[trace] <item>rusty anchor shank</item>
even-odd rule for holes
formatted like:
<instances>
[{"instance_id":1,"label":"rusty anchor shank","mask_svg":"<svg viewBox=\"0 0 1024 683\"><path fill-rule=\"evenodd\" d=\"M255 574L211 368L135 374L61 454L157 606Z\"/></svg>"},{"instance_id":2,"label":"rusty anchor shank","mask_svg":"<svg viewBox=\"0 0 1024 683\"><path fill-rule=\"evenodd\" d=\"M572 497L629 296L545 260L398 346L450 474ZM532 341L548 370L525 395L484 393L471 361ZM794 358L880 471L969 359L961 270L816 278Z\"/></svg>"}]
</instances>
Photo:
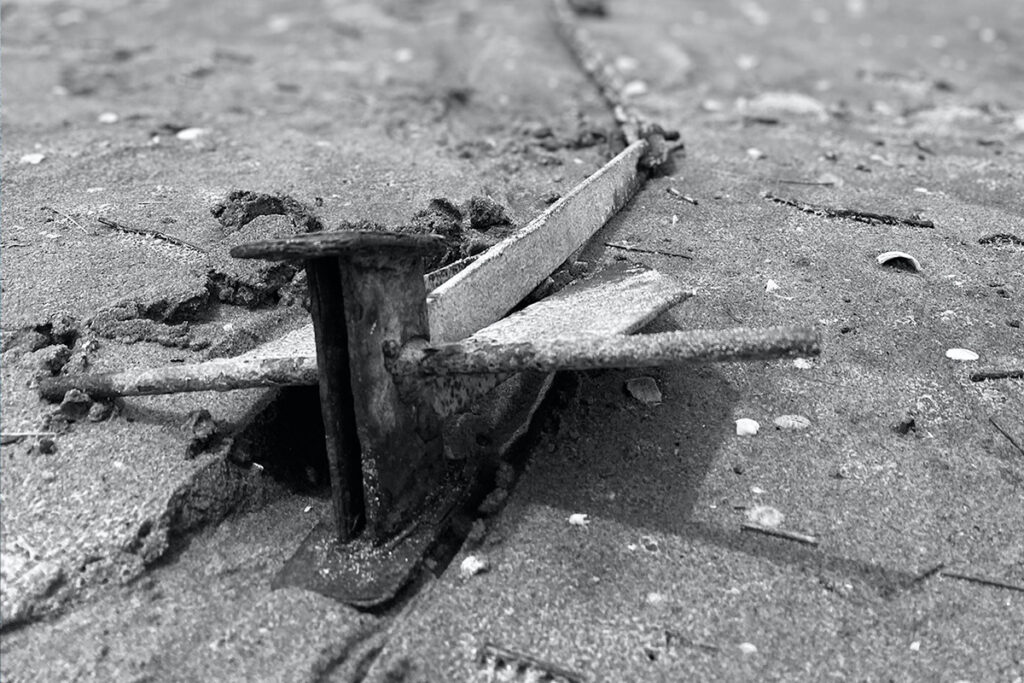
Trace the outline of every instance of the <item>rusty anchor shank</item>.
<instances>
[{"instance_id":1,"label":"rusty anchor shank","mask_svg":"<svg viewBox=\"0 0 1024 683\"><path fill-rule=\"evenodd\" d=\"M249 243L231 250L232 257L303 261L308 275L316 344L321 404L330 469L335 522L339 542L350 541L362 530L370 539L385 540L410 522L444 475L440 422L426 398L404 390L401 396L384 361L383 345L403 345L411 339L428 336L423 258L444 248L442 237L380 232L350 231L307 235Z\"/></svg>"}]
</instances>

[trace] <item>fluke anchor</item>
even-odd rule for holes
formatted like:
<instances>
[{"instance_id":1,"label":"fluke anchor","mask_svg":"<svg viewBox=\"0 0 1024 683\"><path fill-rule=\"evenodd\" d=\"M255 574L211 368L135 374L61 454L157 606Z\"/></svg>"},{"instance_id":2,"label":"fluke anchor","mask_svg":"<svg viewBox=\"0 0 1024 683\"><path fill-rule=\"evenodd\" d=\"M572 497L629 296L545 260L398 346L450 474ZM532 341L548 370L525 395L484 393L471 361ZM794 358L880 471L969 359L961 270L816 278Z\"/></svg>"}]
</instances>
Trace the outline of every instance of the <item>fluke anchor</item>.
<instances>
[{"instance_id":1,"label":"fluke anchor","mask_svg":"<svg viewBox=\"0 0 1024 683\"><path fill-rule=\"evenodd\" d=\"M695 361L760 359L818 355L818 336L808 328L705 330L629 335L646 321L692 294L656 272L635 269L595 276L457 341L432 346L423 258L444 248L442 237L401 233L349 231L313 234L246 244L231 250L233 257L304 261L309 280L322 412L332 489L333 523L317 526L276 578L275 586L299 585L357 606L377 606L395 597L444 529L449 515L466 491L463 465L445 456L450 420L510 377L548 376L556 370L655 366ZM591 308L573 314L586 301Z\"/></svg>"}]
</instances>

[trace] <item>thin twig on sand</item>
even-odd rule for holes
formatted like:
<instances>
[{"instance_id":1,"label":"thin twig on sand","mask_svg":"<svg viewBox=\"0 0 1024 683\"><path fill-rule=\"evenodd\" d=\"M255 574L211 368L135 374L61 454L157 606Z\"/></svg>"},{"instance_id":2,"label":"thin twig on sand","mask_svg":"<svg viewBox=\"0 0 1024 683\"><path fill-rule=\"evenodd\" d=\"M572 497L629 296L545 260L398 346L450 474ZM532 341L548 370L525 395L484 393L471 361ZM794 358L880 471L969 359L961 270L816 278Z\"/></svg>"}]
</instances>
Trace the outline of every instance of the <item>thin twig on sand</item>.
<instances>
[{"instance_id":1,"label":"thin twig on sand","mask_svg":"<svg viewBox=\"0 0 1024 683\"><path fill-rule=\"evenodd\" d=\"M816 537L796 532L777 529L748 522L741 525L742 530L749 531L791 540L810 545L818 545L819 541Z\"/></svg>"},{"instance_id":2,"label":"thin twig on sand","mask_svg":"<svg viewBox=\"0 0 1024 683\"><path fill-rule=\"evenodd\" d=\"M97 221L107 227L125 233L152 237L205 254L209 253L205 249L182 239L176 237L151 228L134 228L100 216Z\"/></svg>"},{"instance_id":3,"label":"thin twig on sand","mask_svg":"<svg viewBox=\"0 0 1024 683\"><path fill-rule=\"evenodd\" d=\"M40 208L51 212L72 224L86 234L92 234L68 213L50 206L42 206Z\"/></svg>"},{"instance_id":4,"label":"thin twig on sand","mask_svg":"<svg viewBox=\"0 0 1024 683\"><path fill-rule=\"evenodd\" d=\"M1024 592L1024 585L1010 583L995 579L990 579L956 572L944 571L940 575L946 578L954 579L995 587L1022 592Z\"/></svg>"},{"instance_id":5,"label":"thin twig on sand","mask_svg":"<svg viewBox=\"0 0 1024 683\"><path fill-rule=\"evenodd\" d=\"M809 203L796 199L777 196L770 192L766 192L763 196L770 201L792 207L804 212L829 218L847 219L874 225L903 225L922 228L934 228L935 226L932 221L915 217L901 217L889 214L882 214L860 210L814 204Z\"/></svg>"}]
</instances>

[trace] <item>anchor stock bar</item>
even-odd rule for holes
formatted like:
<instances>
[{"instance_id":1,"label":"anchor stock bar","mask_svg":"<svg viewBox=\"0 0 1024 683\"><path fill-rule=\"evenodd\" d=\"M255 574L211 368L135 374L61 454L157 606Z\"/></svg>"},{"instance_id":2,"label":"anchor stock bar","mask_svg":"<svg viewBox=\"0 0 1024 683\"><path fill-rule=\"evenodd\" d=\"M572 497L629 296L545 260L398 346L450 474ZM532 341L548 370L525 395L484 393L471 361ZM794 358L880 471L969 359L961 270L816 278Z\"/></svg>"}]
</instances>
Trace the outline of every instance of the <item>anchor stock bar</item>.
<instances>
[{"instance_id":1,"label":"anchor stock bar","mask_svg":"<svg viewBox=\"0 0 1024 683\"><path fill-rule=\"evenodd\" d=\"M534 342L494 343L473 340L433 347L410 343L388 363L391 371L397 375L437 376L511 373L528 371L587 370L609 368L651 367L689 362L761 360L792 356L814 356L820 353L818 335L810 328L778 327L761 329L738 328L725 330L699 330L589 338L546 339Z\"/></svg>"}]
</instances>

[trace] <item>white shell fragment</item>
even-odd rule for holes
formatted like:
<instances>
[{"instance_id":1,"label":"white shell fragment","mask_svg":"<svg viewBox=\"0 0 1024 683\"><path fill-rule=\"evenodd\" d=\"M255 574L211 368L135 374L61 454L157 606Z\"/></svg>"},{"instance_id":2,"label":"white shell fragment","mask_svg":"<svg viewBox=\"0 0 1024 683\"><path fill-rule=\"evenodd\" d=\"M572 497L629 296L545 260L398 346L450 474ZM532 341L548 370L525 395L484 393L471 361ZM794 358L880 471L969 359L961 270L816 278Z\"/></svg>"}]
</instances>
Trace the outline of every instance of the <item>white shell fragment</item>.
<instances>
[{"instance_id":1,"label":"white shell fragment","mask_svg":"<svg viewBox=\"0 0 1024 683\"><path fill-rule=\"evenodd\" d=\"M784 520L784 515L778 510L772 507L763 505L756 505L747 509L746 514L748 521L765 527L774 528L780 526Z\"/></svg>"},{"instance_id":2,"label":"white shell fragment","mask_svg":"<svg viewBox=\"0 0 1024 683\"><path fill-rule=\"evenodd\" d=\"M752 419L746 418L742 418L737 420L736 421L736 434L739 436L749 436L756 435L761 427L758 422Z\"/></svg>"},{"instance_id":3,"label":"white shell fragment","mask_svg":"<svg viewBox=\"0 0 1024 683\"><path fill-rule=\"evenodd\" d=\"M960 348L952 348L945 351L945 356L950 359L958 361L976 361L979 359L979 355L975 352L968 349Z\"/></svg>"},{"instance_id":4,"label":"white shell fragment","mask_svg":"<svg viewBox=\"0 0 1024 683\"><path fill-rule=\"evenodd\" d=\"M188 141L196 140L207 132L204 128L193 127L191 128L186 128L176 133L176 136L179 140Z\"/></svg>"},{"instance_id":5,"label":"white shell fragment","mask_svg":"<svg viewBox=\"0 0 1024 683\"><path fill-rule=\"evenodd\" d=\"M627 97L642 96L648 92L648 86L644 81L638 80L633 80L625 85L622 90L622 94Z\"/></svg>"},{"instance_id":6,"label":"white shell fragment","mask_svg":"<svg viewBox=\"0 0 1024 683\"><path fill-rule=\"evenodd\" d=\"M789 430L800 430L807 429L811 423L810 419L801 415L787 415L777 416L773 421L778 429Z\"/></svg>"},{"instance_id":7,"label":"white shell fragment","mask_svg":"<svg viewBox=\"0 0 1024 683\"><path fill-rule=\"evenodd\" d=\"M805 370L813 368L813 362L811 359L803 358L797 358L793 360L793 365L798 369Z\"/></svg>"},{"instance_id":8,"label":"white shell fragment","mask_svg":"<svg viewBox=\"0 0 1024 683\"><path fill-rule=\"evenodd\" d=\"M581 513L574 513L569 516L568 521L570 525L580 527L584 527L588 526L590 521L587 514Z\"/></svg>"},{"instance_id":9,"label":"white shell fragment","mask_svg":"<svg viewBox=\"0 0 1024 683\"><path fill-rule=\"evenodd\" d=\"M749 655L757 653L757 647L753 644L748 642L744 642L739 644L739 648L741 652L745 655Z\"/></svg>"},{"instance_id":10,"label":"white shell fragment","mask_svg":"<svg viewBox=\"0 0 1024 683\"><path fill-rule=\"evenodd\" d=\"M466 579L486 571L490 568L490 564L485 558L481 558L474 555L469 555L461 562L459 572L461 579Z\"/></svg>"},{"instance_id":11,"label":"white shell fragment","mask_svg":"<svg viewBox=\"0 0 1024 683\"><path fill-rule=\"evenodd\" d=\"M654 378L648 376L644 376L627 380L625 386L628 393L635 399L646 405L659 405L662 401L662 395L658 386Z\"/></svg>"},{"instance_id":12,"label":"white shell fragment","mask_svg":"<svg viewBox=\"0 0 1024 683\"><path fill-rule=\"evenodd\" d=\"M780 289L780 285L775 281L773 279L769 279L765 286L765 291L769 293L776 291Z\"/></svg>"},{"instance_id":13,"label":"white shell fragment","mask_svg":"<svg viewBox=\"0 0 1024 683\"><path fill-rule=\"evenodd\" d=\"M29 153L22 156L19 161L20 164L35 165L39 164L46 158L44 154L40 153Z\"/></svg>"},{"instance_id":14,"label":"white shell fragment","mask_svg":"<svg viewBox=\"0 0 1024 683\"><path fill-rule=\"evenodd\" d=\"M98 122L104 124L113 124L117 123L120 119L118 114L114 112L105 112L100 114L97 118Z\"/></svg>"},{"instance_id":15,"label":"white shell fragment","mask_svg":"<svg viewBox=\"0 0 1024 683\"><path fill-rule=\"evenodd\" d=\"M917 259L911 255L907 253L899 251L889 251L877 256L876 259L880 265L893 267L920 273L923 269Z\"/></svg>"}]
</instances>

